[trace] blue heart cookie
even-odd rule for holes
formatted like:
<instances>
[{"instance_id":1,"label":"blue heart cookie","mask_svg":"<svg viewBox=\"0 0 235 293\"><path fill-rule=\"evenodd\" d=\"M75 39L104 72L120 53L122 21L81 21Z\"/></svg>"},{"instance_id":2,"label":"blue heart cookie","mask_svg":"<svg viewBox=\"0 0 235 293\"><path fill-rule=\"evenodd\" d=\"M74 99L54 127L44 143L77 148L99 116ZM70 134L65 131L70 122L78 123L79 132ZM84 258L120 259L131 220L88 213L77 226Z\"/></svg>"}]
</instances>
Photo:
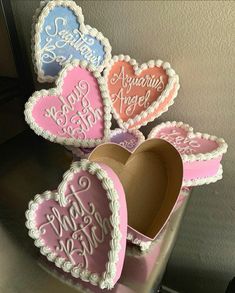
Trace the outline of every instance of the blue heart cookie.
<instances>
[{"instance_id":1,"label":"blue heart cookie","mask_svg":"<svg viewBox=\"0 0 235 293\"><path fill-rule=\"evenodd\" d=\"M93 65L97 71L102 71L111 58L111 47L109 41L99 32L96 29L84 24L84 19L81 8L73 1L49 1L42 9L38 15L35 25L35 36L33 36L33 45L35 69L40 82L53 82L57 77L59 72L64 65L75 59L87 61L90 65Z\"/></svg>"}]
</instances>

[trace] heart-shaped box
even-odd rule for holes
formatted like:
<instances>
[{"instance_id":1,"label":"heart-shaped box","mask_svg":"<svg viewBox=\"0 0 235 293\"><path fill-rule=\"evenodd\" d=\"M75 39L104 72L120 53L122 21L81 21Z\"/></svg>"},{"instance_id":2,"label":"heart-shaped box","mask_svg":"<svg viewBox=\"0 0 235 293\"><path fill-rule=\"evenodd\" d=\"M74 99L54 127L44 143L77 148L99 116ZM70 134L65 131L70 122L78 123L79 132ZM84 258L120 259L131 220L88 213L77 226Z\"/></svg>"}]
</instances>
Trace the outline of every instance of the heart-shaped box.
<instances>
[{"instance_id":1,"label":"heart-shaped box","mask_svg":"<svg viewBox=\"0 0 235 293\"><path fill-rule=\"evenodd\" d=\"M84 61L74 61L66 65L60 73L59 77L56 82L57 87L47 90L43 90L35 92L25 105L25 118L27 122L36 134L40 135L49 140L55 142L65 145L69 145L87 147L94 147L108 139L111 125L111 110L106 85L104 80L98 72Z\"/></svg>"},{"instance_id":2,"label":"heart-shaped box","mask_svg":"<svg viewBox=\"0 0 235 293\"><path fill-rule=\"evenodd\" d=\"M140 251L137 246L131 245L127 246L126 251L125 260L122 272L122 277L120 282L116 283L115 287L108 292L122 292L120 293L135 292L130 289L122 285L122 281L127 279L133 282L138 283L142 283L147 282L149 278L156 263L161 253L161 249L164 241L165 235L167 231L169 226L167 226L159 235L158 239L150 249L146 251ZM58 279L62 282L84 293L94 293L107 292L107 290L102 290L97 287L95 287L88 283L85 283L79 279L73 277L71 274L67 273L56 267L50 262L49 262L44 258L40 258L39 263L40 267L53 276ZM177 202L177 205L174 210L175 211L182 202L184 202L185 198L189 196L190 188L185 187L181 189L179 198Z\"/></svg>"},{"instance_id":3,"label":"heart-shaped box","mask_svg":"<svg viewBox=\"0 0 235 293\"><path fill-rule=\"evenodd\" d=\"M76 162L72 164L70 170L65 173L62 182L59 186L57 191L47 191L42 194L35 195L35 199L29 202L29 208L26 212L26 216L27 220L26 225L29 230L29 234L35 241L35 245L40 248L40 252L58 267L69 273L74 277L90 283L101 288L112 288L119 278L122 270L125 255L127 228L127 211L124 190L117 176L112 169L103 164L97 164L83 159L80 163Z\"/></svg>"},{"instance_id":4,"label":"heart-shaped box","mask_svg":"<svg viewBox=\"0 0 235 293\"><path fill-rule=\"evenodd\" d=\"M160 139L154 139L143 142L132 154L126 149L116 144L107 143L99 146L89 155L89 160L94 162L103 163L112 168L119 178L123 186L126 196L128 215L128 232L127 239L133 243L140 246L141 250L146 250L157 237L165 226L176 204L181 188L183 176L183 170L182 161L179 153L172 145L165 141Z\"/></svg>"},{"instance_id":5,"label":"heart-shaped box","mask_svg":"<svg viewBox=\"0 0 235 293\"><path fill-rule=\"evenodd\" d=\"M37 9L33 19L32 40L32 52L34 63L35 72L37 73L39 82L51 82L55 80L63 65L74 60L86 61L96 69L96 70L101 72L111 58L111 47L108 39L103 36L103 34L96 29L84 24L84 17L82 13L82 9L73 1L57 1L42 2L40 8Z\"/></svg>"},{"instance_id":6,"label":"heart-shaped box","mask_svg":"<svg viewBox=\"0 0 235 293\"><path fill-rule=\"evenodd\" d=\"M130 58L130 56L119 55L112 58L104 71L104 77L106 78L110 99L113 106L113 114L120 127L126 129L137 129L158 117L163 113L167 111L170 105L172 105L179 89L179 78L168 62L164 62L160 60L151 60L139 66L136 60Z\"/></svg>"},{"instance_id":7,"label":"heart-shaped box","mask_svg":"<svg viewBox=\"0 0 235 293\"><path fill-rule=\"evenodd\" d=\"M227 145L223 139L207 134L193 132L193 128L187 124L180 122L173 121L173 122L168 121L153 128L148 137L149 138L160 138L165 140L172 144L180 153L183 161L184 171L184 179L183 186L193 186L212 183L222 178L222 167L221 162L223 154L227 152Z\"/></svg>"},{"instance_id":8,"label":"heart-shaped box","mask_svg":"<svg viewBox=\"0 0 235 293\"><path fill-rule=\"evenodd\" d=\"M155 240L153 244L148 250L144 251L140 251L137 246L131 245L127 246L126 255L122 275L123 277L128 276L129 283L130 282L142 284L148 282L149 278L150 279L157 262L161 266L161 261L165 255L166 256L170 248L168 245L172 240L169 243L169 238L172 238L172 233L175 233L175 224L171 225L174 221L173 215L172 213L171 219L159 235L157 240ZM180 200L180 207L182 204L189 195L190 191L188 188L181 188L180 195L173 213L178 209Z\"/></svg>"},{"instance_id":9,"label":"heart-shaped box","mask_svg":"<svg viewBox=\"0 0 235 293\"><path fill-rule=\"evenodd\" d=\"M133 152L138 145L145 141L145 137L144 136L139 130L135 129L131 130L127 130L119 128L110 131L110 135L109 142L115 143L120 145L132 152ZM85 148L67 147L67 149L71 151L75 157L75 161L77 158L88 158L90 153L92 152L94 148Z\"/></svg>"}]
</instances>

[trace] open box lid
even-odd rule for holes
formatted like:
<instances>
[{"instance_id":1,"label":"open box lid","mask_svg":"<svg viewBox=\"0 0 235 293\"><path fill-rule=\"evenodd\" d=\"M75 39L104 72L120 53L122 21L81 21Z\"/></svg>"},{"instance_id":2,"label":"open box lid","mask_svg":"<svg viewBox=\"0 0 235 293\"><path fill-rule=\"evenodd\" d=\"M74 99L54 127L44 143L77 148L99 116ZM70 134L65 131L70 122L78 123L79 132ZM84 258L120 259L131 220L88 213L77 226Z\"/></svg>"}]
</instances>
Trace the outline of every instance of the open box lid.
<instances>
[{"instance_id":1,"label":"open box lid","mask_svg":"<svg viewBox=\"0 0 235 293\"><path fill-rule=\"evenodd\" d=\"M26 225L29 230L29 234L35 241L35 245L40 248L40 252L47 257L47 259L66 272L70 273L75 278L79 278L84 281L103 289L109 289L113 287L121 275L125 255L127 231L127 211L124 191L119 179L111 168L101 163L98 164L87 160L73 163L70 169L63 175L63 180L56 191L47 191L42 194L37 194L33 200L29 204L29 208L26 212L26 216L27 220Z\"/></svg>"}]
</instances>

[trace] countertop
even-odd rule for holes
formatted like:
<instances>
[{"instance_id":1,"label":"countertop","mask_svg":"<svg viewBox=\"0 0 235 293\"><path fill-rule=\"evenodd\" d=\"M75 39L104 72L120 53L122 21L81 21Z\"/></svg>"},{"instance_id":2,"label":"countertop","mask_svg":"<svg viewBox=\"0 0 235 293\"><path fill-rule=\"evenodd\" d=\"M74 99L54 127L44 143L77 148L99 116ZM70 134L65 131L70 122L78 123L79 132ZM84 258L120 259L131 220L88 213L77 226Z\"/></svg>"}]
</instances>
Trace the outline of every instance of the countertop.
<instances>
[{"instance_id":1,"label":"countertop","mask_svg":"<svg viewBox=\"0 0 235 293\"><path fill-rule=\"evenodd\" d=\"M0 269L0 292L5 293L49 293L53 292L60 293L64 292L68 293L77 292L94 292L90 289L86 291L83 284L67 276L59 270L53 269L51 265L45 261L44 257L40 256L37 248L33 246L33 241L27 234L27 230L25 226L25 212L28 202L35 194L40 193L46 190L53 190L61 181L63 173L68 169L72 159L72 155L61 146L46 141L36 136L29 131L25 132L8 142L0 145L0 240L0 258L1 262ZM186 196L181 199L181 204L171 217L161 241L152 246L148 253L142 254L134 247L128 246L123 270L121 278L115 288L109 292L119 292L123 293L132 292L139 292L144 293L150 292L160 284L168 260L176 239L179 228L189 196Z\"/></svg>"}]
</instances>

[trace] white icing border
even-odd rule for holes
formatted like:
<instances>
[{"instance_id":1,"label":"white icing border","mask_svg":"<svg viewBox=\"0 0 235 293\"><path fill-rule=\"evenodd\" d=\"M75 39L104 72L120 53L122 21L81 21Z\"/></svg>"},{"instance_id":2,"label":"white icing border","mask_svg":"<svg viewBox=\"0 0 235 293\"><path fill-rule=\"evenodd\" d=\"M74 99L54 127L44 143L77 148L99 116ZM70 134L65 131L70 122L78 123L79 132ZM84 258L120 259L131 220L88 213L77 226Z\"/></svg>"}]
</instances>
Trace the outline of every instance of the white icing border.
<instances>
[{"instance_id":1,"label":"white icing border","mask_svg":"<svg viewBox=\"0 0 235 293\"><path fill-rule=\"evenodd\" d=\"M151 250L153 246L152 243L148 250L147 249L142 251L137 245L134 245L130 244L132 245L127 245L126 252L126 256L130 257L139 258L147 255Z\"/></svg>"},{"instance_id":2,"label":"white icing border","mask_svg":"<svg viewBox=\"0 0 235 293\"><path fill-rule=\"evenodd\" d=\"M135 148L136 148L142 143L145 141L145 137L142 132L137 129L127 129L117 128L115 129L110 131L110 141L111 143L111 138L115 136L120 134L129 133L131 134L137 138L137 144ZM132 153L134 151L133 149Z\"/></svg>"},{"instance_id":3,"label":"white icing border","mask_svg":"<svg viewBox=\"0 0 235 293\"><path fill-rule=\"evenodd\" d=\"M152 241L143 241L137 238L133 238L135 237L130 233L128 233L127 236L127 240L131 242L131 243L136 245L139 246L141 251L143 252L149 250L150 247L152 243Z\"/></svg>"},{"instance_id":4,"label":"white icing border","mask_svg":"<svg viewBox=\"0 0 235 293\"><path fill-rule=\"evenodd\" d=\"M84 24L84 18L81 7L77 5L75 1L69 1L57 0L55 1L48 1L50 2L42 1L40 4L40 6L36 11L33 17L33 26L31 34L32 35L31 40L32 59L33 61L35 73L37 74L37 80L42 83L43 82L52 82L56 80L58 76L53 77L45 74L42 68L41 57L39 53L40 51L40 44L39 46L41 40L40 35L44 21L47 16L52 9L57 6L61 6L68 7L77 17L78 21L80 24L80 31L85 34L89 34L97 39L101 43L104 48L105 56L103 61L101 65L97 67L95 67L96 71L102 72L104 68L108 65L109 61L112 57L111 52L112 48L108 39L100 32L96 28L92 28L91 26ZM79 61L85 61L84 59ZM78 60L77 58L73 60Z\"/></svg>"},{"instance_id":5,"label":"white icing border","mask_svg":"<svg viewBox=\"0 0 235 293\"><path fill-rule=\"evenodd\" d=\"M67 145L87 147L94 147L109 139L111 123L111 107L108 96L108 93L105 80L104 79L99 72L95 70L93 66L89 65L86 61L79 61L75 60L70 63L65 65L65 66L60 72L59 77L56 81L56 88L52 88L48 90L42 90L34 92L25 105L25 110L24 112L26 121L29 125L32 130L37 134L52 142L55 142L63 145ZM93 76L97 79L102 100L103 100L104 122L104 135L102 139L83 139L67 138L63 138L53 134L39 126L35 121L32 113L34 106L42 97L50 95L58 95L62 92L63 84L68 72L78 66L91 72Z\"/></svg>"},{"instance_id":6,"label":"white icing border","mask_svg":"<svg viewBox=\"0 0 235 293\"><path fill-rule=\"evenodd\" d=\"M145 138L142 132L136 129L124 130L126 129L117 128L113 130L110 130L110 137L108 141L106 142L111 142L112 135L113 136L126 132L133 134L136 138L137 138L138 142L136 146L137 147L143 142L145 141ZM74 147L66 147L68 150L72 152L72 154L78 158L88 158L90 154L91 153L84 153L82 150L82 149ZM128 151L130 151L129 149ZM91 151L92 153L92 150Z\"/></svg>"},{"instance_id":7,"label":"white icing border","mask_svg":"<svg viewBox=\"0 0 235 293\"><path fill-rule=\"evenodd\" d=\"M135 244L131 246L127 246L126 251L126 255L129 256L134 257L138 257L136 258L142 257L148 254L154 246L159 244L163 239L168 226L168 222L166 226L164 229L163 229L158 238L155 239L157 240L151 241L145 242L140 240L136 238L134 240L134 237L130 234L129 238L131 239L127 240L132 243L133 244ZM150 242L150 244L148 243Z\"/></svg>"},{"instance_id":8,"label":"white icing border","mask_svg":"<svg viewBox=\"0 0 235 293\"><path fill-rule=\"evenodd\" d=\"M193 131L193 127L189 126L189 125L182 122L170 121L169 121L161 123L152 129L148 136L148 139L155 138L156 138L156 134L160 131L165 128L171 127L175 127L183 129L188 132L188 137L191 138L200 138L216 142L218 144L218 148L210 152L206 153L193 154L189 155L185 154L181 154L181 155L183 162L190 162L214 159L221 156L226 153L228 146L224 140L223 138L218 138L215 136L203 133L198 132L194 133Z\"/></svg>"},{"instance_id":9,"label":"white icing border","mask_svg":"<svg viewBox=\"0 0 235 293\"><path fill-rule=\"evenodd\" d=\"M68 171L64 173L62 181L58 188L58 192L47 191L42 194L38 194L29 202L28 209L25 214L27 220L26 222L26 226L29 230L28 235L35 240L34 243L40 250L41 254L46 256L49 261L54 262L56 266L71 274L74 278L79 278L86 282L89 282L93 285L98 286L102 289L106 288L110 289L115 285L114 280L116 273L117 265L119 258L119 253L121 249L120 241L123 236L119 230L120 218L120 210L119 197L112 180L102 168L96 163L85 160L73 163ZM40 233L36 226L36 212L39 206L43 201L52 199L66 205L66 200L63 192L66 190L67 182L71 180L76 173L82 171L86 171L95 176L102 184L102 186L106 192L107 197L110 202L109 207L112 213L110 217L110 222L113 227L111 234L110 249L108 256L109 261L105 264L106 270L102 275L102 276L77 267L72 265L72 263L61 257L58 257L56 253L51 251L51 249L45 245L44 241L40 237Z\"/></svg>"},{"instance_id":10,"label":"white icing border","mask_svg":"<svg viewBox=\"0 0 235 293\"><path fill-rule=\"evenodd\" d=\"M120 61L124 61L129 63L133 67L134 71L137 76L144 70L148 68L152 68L156 66L161 67L165 70L168 77L168 82L164 90L158 98L157 101L155 101L145 110L138 114L133 118L129 118L125 123L120 116L116 111L114 107L112 107L112 110L114 117L117 121L120 127L125 129L132 128L138 129L142 126L146 125L150 122L154 120L168 110L169 107L173 104L176 97L178 93L180 87L179 82L179 78L168 62L164 62L161 60L151 60L139 66L136 60L131 58L129 55L120 55L112 57L104 71L104 76L108 84L108 76L110 71L115 63ZM143 119L146 119L148 115L153 113L156 111L160 104L164 102L175 85L176 85L175 92L170 102L157 114L142 123L138 125L133 127L134 124L137 123ZM109 94L110 102L111 98Z\"/></svg>"},{"instance_id":11,"label":"white icing border","mask_svg":"<svg viewBox=\"0 0 235 293\"><path fill-rule=\"evenodd\" d=\"M219 168L216 175L207 177L200 178L189 180L184 180L183 182L183 186L181 187L186 187L202 185L207 184L214 183L219 180L222 179L223 171L222 165L220 164Z\"/></svg>"}]
</instances>

